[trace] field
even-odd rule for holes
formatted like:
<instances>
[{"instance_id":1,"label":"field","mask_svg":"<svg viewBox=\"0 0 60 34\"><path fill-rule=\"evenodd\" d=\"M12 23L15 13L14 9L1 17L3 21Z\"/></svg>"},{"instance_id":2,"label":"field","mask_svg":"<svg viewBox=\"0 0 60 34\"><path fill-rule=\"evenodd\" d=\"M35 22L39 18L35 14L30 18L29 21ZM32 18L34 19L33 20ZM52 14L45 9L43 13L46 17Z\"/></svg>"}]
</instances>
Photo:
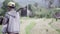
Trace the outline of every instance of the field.
<instances>
[{"instance_id":1,"label":"field","mask_svg":"<svg viewBox=\"0 0 60 34\"><path fill-rule=\"evenodd\" d=\"M21 18L20 23L21 23L20 26L20 34L60 34L60 20L55 21L57 20L53 18L47 18L49 19L45 18ZM0 27L0 34L1 34L1 25Z\"/></svg>"}]
</instances>

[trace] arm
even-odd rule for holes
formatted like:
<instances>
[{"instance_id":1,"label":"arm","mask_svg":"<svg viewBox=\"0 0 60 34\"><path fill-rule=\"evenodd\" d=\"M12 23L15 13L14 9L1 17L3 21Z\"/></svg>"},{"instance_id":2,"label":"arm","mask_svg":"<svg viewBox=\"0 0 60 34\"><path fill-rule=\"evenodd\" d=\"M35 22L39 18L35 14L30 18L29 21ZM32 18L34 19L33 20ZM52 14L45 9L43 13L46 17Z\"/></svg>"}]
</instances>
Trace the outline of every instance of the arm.
<instances>
[{"instance_id":1,"label":"arm","mask_svg":"<svg viewBox=\"0 0 60 34\"><path fill-rule=\"evenodd\" d=\"M4 25L8 23L9 19L7 14L5 14L5 18L4 16L2 24Z\"/></svg>"}]
</instances>

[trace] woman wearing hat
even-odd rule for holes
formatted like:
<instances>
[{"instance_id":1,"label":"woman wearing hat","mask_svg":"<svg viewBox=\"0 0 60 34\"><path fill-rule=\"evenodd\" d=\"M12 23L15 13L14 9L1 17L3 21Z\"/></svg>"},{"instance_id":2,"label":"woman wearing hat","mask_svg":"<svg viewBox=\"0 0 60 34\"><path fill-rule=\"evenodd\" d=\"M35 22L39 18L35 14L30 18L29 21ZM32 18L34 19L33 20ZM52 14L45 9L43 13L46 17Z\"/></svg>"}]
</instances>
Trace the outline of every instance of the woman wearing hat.
<instances>
[{"instance_id":1,"label":"woman wearing hat","mask_svg":"<svg viewBox=\"0 0 60 34\"><path fill-rule=\"evenodd\" d=\"M9 2L8 5L8 12L6 12L5 19L6 20L3 20L3 22L6 28L5 29L5 33L7 30L8 34L19 34L20 30L20 19L19 12L16 12L15 7L15 3L13 2ZM9 21L9 22L4 23L4 21ZM4 29L4 28L3 27L3 29Z\"/></svg>"}]
</instances>

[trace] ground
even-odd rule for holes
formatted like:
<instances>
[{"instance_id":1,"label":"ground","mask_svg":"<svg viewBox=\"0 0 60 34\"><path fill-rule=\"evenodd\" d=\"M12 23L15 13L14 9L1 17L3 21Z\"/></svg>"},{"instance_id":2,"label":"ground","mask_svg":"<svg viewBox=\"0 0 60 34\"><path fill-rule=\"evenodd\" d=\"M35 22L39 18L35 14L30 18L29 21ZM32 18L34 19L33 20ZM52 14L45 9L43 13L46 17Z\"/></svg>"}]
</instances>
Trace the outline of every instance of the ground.
<instances>
[{"instance_id":1,"label":"ground","mask_svg":"<svg viewBox=\"0 0 60 34\"><path fill-rule=\"evenodd\" d=\"M20 23L21 23L20 26L20 34L60 34L60 20L57 21L53 18L21 18ZM0 34L1 32L1 25L0 27Z\"/></svg>"}]
</instances>

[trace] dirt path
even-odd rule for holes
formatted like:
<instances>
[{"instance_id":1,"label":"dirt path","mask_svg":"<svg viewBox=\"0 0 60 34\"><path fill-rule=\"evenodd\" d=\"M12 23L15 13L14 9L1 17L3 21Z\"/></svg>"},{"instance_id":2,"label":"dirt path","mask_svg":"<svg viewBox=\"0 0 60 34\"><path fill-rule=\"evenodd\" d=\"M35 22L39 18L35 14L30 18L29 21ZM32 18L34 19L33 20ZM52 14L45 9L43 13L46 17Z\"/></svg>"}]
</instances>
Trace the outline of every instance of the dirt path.
<instances>
[{"instance_id":1,"label":"dirt path","mask_svg":"<svg viewBox=\"0 0 60 34\"><path fill-rule=\"evenodd\" d=\"M45 20L44 20L40 19L42 20L37 20L36 23L37 23L35 27L33 29L32 27L31 34L57 34L59 33L48 24L49 23L53 20L52 19L50 20L51 19Z\"/></svg>"},{"instance_id":2,"label":"dirt path","mask_svg":"<svg viewBox=\"0 0 60 34\"><path fill-rule=\"evenodd\" d=\"M20 26L20 34L26 34L25 30L26 26L30 24L32 22L30 21L35 21L36 25L31 29L30 33L33 34L58 34L58 32L48 24L53 20L51 19L32 19L34 20L30 19L28 20L23 20L21 25Z\"/></svg>"}]
</instances>

